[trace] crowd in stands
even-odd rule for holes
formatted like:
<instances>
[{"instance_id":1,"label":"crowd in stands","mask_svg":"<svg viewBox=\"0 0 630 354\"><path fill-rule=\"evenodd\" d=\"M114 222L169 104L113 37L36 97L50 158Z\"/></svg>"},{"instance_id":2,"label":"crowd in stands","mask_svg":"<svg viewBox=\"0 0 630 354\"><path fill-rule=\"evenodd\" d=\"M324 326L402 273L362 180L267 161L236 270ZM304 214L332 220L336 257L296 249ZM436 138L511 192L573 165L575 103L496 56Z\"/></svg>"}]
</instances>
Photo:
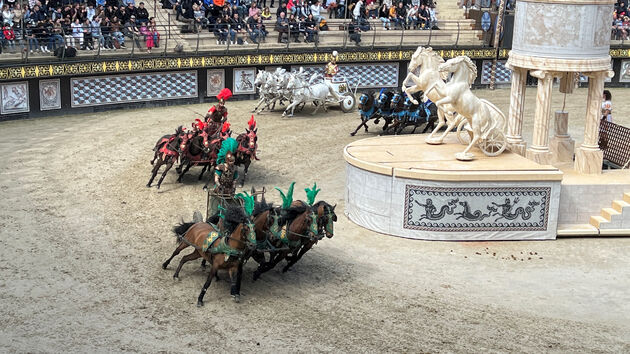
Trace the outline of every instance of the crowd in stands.
<instances>
[{"instance_id":1,"label":"crowd in stands","mask_svg":"<svg viewBox=\"0 0 630 354\"><path fill-rule=\"evenodd\" d=\"M114 50L126 47L127 41L133 40L138 48L143 43L149 53L153 47L159 47L160 36L154 18L149 17L149 13L141 1L136 8L135 0L91 0L78 2L78 0L31 0L19 2L15 0L0 0L1 15L2 19L1 48L13 52L19 49L23 51L48 53L64 47L71 47L81 50L92 50L97 49Z\"/></svg>"},{"instance_id":2,"label":"crowd in stands","mask_svg":"<svg viewBox=\"0 0 630 354\"><path fill-rule=\"evenodd\" d=\"M173 10L176 14L176 19L192 25L191 31L207 30L214 33L217 39L217 44L246 44L250 41L255 44L266 41L271 26L277 34L277 43L285 43L289 41L300 42L302 37L305 43L318 41L318 32L329 30L325 15L330 19L352 19L346 28L350 34L350 38L358 45L360 41L360 32L371 30L370 20L380 20L384 29L438 29L434 1L430 0L299 0L278 1L276 11L271 10L276 5L275 0L204 0L161 0L163 8Z\"/></svg>"},{"instance_id":3,"label":"crowd in stands","mask_svg":"<svg viewBox=\"0 0 630 354\"><path fill-rule=\"evenodd\" d=\"M617 40L628 40L630 31L630 12L628 9L628 0L618 0L614 6L613 18L612 25L612 39Z\"/></svg>"}]
</instances>

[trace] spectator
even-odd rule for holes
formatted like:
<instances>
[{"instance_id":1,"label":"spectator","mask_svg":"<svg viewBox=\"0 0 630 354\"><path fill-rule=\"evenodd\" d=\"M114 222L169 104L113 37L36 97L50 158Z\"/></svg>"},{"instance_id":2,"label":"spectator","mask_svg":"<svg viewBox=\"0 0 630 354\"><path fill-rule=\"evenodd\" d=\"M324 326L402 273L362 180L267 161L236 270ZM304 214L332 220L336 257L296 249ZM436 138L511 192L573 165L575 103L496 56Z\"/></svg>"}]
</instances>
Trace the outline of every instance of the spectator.
<instances>
[{"instance_id":1,"label":"spectator","mask_svg":"<svg viewBox=\"0 0 630 354\"><path fill-rule=\"evenodd\" d=\"M350 40L355 42L356 46L360 46L361 38L361 31L359 27L358 27L356 23L356 19L353 18L348 26L348 31Z\"/></svg>"},{"instance_id":2,"label":"spectator","mask_svg":"<svg viewBox=\"0 0 630 354\"><path fill-rule=\"evenodd\" d=\"M73 47L75 46L73 34L72 25L71 27L72 22L70 18L70 14L61 22L63 33L64 38L66 45L66 46Z\"/></svg>"},{"instance_id":3,"label":"spectator","mask_svg":"<svg viewBox=\"0 0 630 354\"><path fill-rule=\"evenodd\" d=\"M404 4L401 0L396 8L396 14L397 24L403 28L407 28L406 19L406 10L404 6Z\"/></svg>"},{"instance_id":4,"label":"spectator","mask_svg":"<svg viewBox=\"0 0 630 354\"><path fill-rule=\"evenodd\" d=\"M389 9L386 4L383 4L380 9L379 12L379 19L383 24L383 28L387 30L389 30L391 25L391 21L389 17Z\"/></svg>"},{"instance_id":5,"label":"spectator","mask_svg":"<svg viewBox=\"0 0 630 354\"><path fill-rule=\"evenodd\" d=\"M260 10L257 6L257 4L256 2L252 2L249 8L248 13L248 17L252 17L255 15L259 16L261 11Z\"/></svg>"},{"instance_id":6,"label":"spectator","mask_svg":"<svg viewBox=\"0 0 630 354\"><path fill-rule=\"evenodd\" d=\"M198 32L200 28L207 28L208 24L208 20L205 16L205 14L202 10L200 6L196 4L192 5L195 27L195 32Z\"/></svg>"},{"instance_id":7,"label":"spectator","mask_svg":"<svg viewBox=\"0 0 630 354\"><path fill-rule=\"evenodd\" d=\"M227 41L228 29L229 25L226 21L226 17L225 16L218 19L213 29L213 33L214 33L217 39L217 44L223 44Z\"/></svg>"},{"instance_id":8,"label":"spectator","mask_svg":"<svg viewBox=\"0 0 630 354\"><path fill-rule=\"evenodd\" d=\"M354 20L355 20L356 22L363 12L362 9L363 5L363 1L361 0L357 0L359 1L355 3L352 14Z\"/></svg>"},{"instance_id":9,"label":"spectator","mask_svg":"<svg viewBox=\"0 0 630 354\"><path fill-rule=\"evenodd\" d=\"M291 38L293 38L294 42L300 42L299 37L299 24L294 15L292 14L291 14L288 21L289 25L289 34Z\"/></svg>"},{"instance_id":10,"label":"spectator","mask_svg":"<svg viewBox=\"0 0 630 354\"><path fill-rule=\"evenodd\" d=\"M394 23L395 28L398 28L400 25L397 14L397 7L392 6L388 8L388 15L389 21Z\"/></svg>"},{"instance_id":11,"label":"spectator","mask_svg":"<svg viewBox=\"0 0 630 354\"><path fill-rule=\"evenodd\" d=\"M262 12L261 14L261 18L264 20L270 20L272 19L272 15L271 15L269 7L265 7Z\"/></svg>"},{"instance_id":12,"label":"spectator","mask_svg":"<svg viewBox=\"0 0 630 354\"><path fill-rule=\"evenodd\" d=\"M421 29L425 30L430 29L431 25L430 20L430 15L425 5L423 3L418 10L418 15L417 15Z\"/></svg>"},{"instance_id":13,"label":"spectator","mask_svg":"<svg viewBox=\"0 0 630 354\"><path fill-rule=\"evenodd\" d=\"M378 9L379 7L376 1L374 0L366 0L366 8L368 11L368 17L366 18L371 18L376 19L378 16Z\"/></svg>"},{"instance_id":14,"label":"spectator","mask_svg":"<svg viewBox=\"0 0 630 354\"><path fill-rule=\"evenodd\" d=\"M157 25L155 20L153 17L149 19L149 30L151 34L153 37L153 44L155 48L159 48L160 38L160 34L158 30L157 29Z\"/></svg>"},{"instance_id":15,"label":"spectator","mask_svg":"<svg viewBox=\"0 0 630 354\"><path fill-rule=\"evenodd\" d=\"M37 30L34 28L33 24L34 23L29 21L26 25L25 28L25 34L28 44L29 52L32 54L39 49L39 43L37 37Z\"/></svg>"},{"instance_id":16,"label":"spectator","mask_svg":"<svg viewBox=\"0 0 630 354\"><path fill-rule=\"evenodd\" d=\"M413 5L407 12L406 17L407 15L406 22L412 29L416 29L420 20L419 21L418 15L419 9L417 5Z\"/></svg>"},{"instance_id":17,"label":"spectator","mask_svg":"<svg viewBox=\"0 0 630 354\"><path fill-rule=\"evenodd\" d=\"M601 119L612 123L612 96L609 90L604 90L603 93L603 100L601 105L602 115Z\"/></svg>"},{"instance_id":18,"label":"spectator","mask_svg":"<svg viewBox=\"0 0 630 354\"><path fill-rule=\"evenodd\" d=\"M3 24L6 26L13 27L13 20L15 15L14 14L13 10L8 7L6 4L2 6L2 12Z\"/></svg>"},{"instance_id":19,"label":"spectator","mask_svg":"<svg viewBox=\"0 0 630 354\"><path fill-rule=\"evenodd\" d=\"M122 30L124 35L129 38L133 40L136 46L136 47L140 47L140 32L136 24L136 20L135 16L130 16L128 22L123 25Z\"/></svg>"},{"instance_id":20,"label":"spectator","mask_svg":"<svg viewBox=\"0 0 630 354\"><path fill-rule=\"evenodd\" d=\"M315 42L315 35L317 34L318 30L318 24L315 20L312 14L309 14L306 20L305 21L305 43L311 43Z\"/></svg>"},{"instance_id":21,"label":"spectator","mask_svg":"<svg viewBox=\"0 0 630 354\"><path fill-rule=\"evenodd\" d=\"M72 34L73 40L74 43L82 48L84 48L84 34L82 25L80 22L79 18L76 18L72 24L71 26L72 30Z\"/></svg>"},{"instance_id":22,"label":"spectator","mask_svg":"<svg viewBox=\"0 0 630 354\"><path fill-rule=\"evenodd\" d=\"M276 13L276 17L279 18L281 13L284 13L287 17L289 13L287 8L287 4L284 2L282 2L280 6L277 10Z\"/></svg>"},{"instance_id":23,"label":"spectator","mask_svg":"<svg viewBox=\"0 0 630 354\"><path fill-rule=\"evenodd\" d=\"M89 4L86 10L86 16L88 20L92 21L92 20L96 14L96 11L93 5L91 4Z\"/></svg>"},{"instance_id":24,"label":"spectator","mask_svg":"<svg viewBox=\"0 0 630 354\"><path fill-rule=\"evenodd\" d=\"M259 17L257 13L255 13L247 19L247 28L251 41L255 44L259 44L258 39L259 41L258 37L263 38L263 36L261 32L258 28L258 23Z\"/></svg>"},{"instance_id":25,"label":"spectator","mask_svg":"<svg viewBox=\"0 0 630 354\"><path fill-rule=\"evenodd\" d=\"M22 24L19 26L23 26L22 23L23 18L24 14L23 10L20 4L21 3L16 3L13 9L13 12L14 16L13 20L15 23Z\"/></svg>"},{"instance_id":26,"label":"spectator","mask_svg":"<svg viewBox=\"0 0 630 354\"><path fill-rule=\"evenodd\" d=\"M288 0L287 5L286 7L288 11L287 13L289 17L289 21L291 20L290 17L290 13L293 13L293 9L295 6L293 0Z\"/></svg>"},{"instance_id":27,"label":"spectator","mask_svg":"<svg viewBox=\"0 0 630 354\"><path fill-rule=\"evenodd\" d=\"M58 19L52 23L52 30L50 39L49 44L49 49L53 51L53 52L64 44L62 23L61 25L61 23L62 19Z\"/></svg>"},{"instance_id":28,"label":"spectator","mask_svg":"<svg viewBox=\"0 0 630 354\"><path fill-rule=\"evenodd\" d=\"M309 7L305 4L304 0L298 0L298 2L296 6L295 6L293 10L293 14L298 18L302 18L303 16L305 19L310 12Z\"/></svg>"},{"instance_id":29,"label":"spectator","mask_svg":"<svg viewBox=\"0 0 630 354\"><path fill-rule=\"evenodd\" d=\"M285 33L288 35L289 24L284 12L281 12L276 22L276 28L275 28L278 33L278 37L277 42L280 43L286 43L283 38L282 38ZM287 39L288 41L288 36Z\"/></svg>"},{"instance_id":30,"label":"spectator","mask_svg":"<svg viewBox=\"0 0 630 354\"><path fill-rule=\"evenodd\" d=\"M434 29L439 30L439 28L437 26L438 20L436 14L435 5L431 5L428 10L429 14L429 26L428 26L430 29Z\"/></svg>"},{"instance_id":31,"label":"spectator","mask_svg":"<svg viewBox=\"0 0 630 354\"><path fill-rule=\"evenodd\" d=\"M112 43L115 49L117 47L116 42L120 47L125 48L125 37L122 32L121 24L118 18L119 17L114 16L111 22L111 32L112 38L114 42Z\"/></svg>"},{"instance_id":32,"label":"spectator","mask_svg":"<svg viewBox=\"0 0 630 354\"><path fill-rule=\"evenodd\" d=\"M135 12L135 15L137 19L138 24L140 24L147 23L149 18L149 14L147 10L144 6L144 2L140 2L138 7Z\"/></svg>"},{"instance_id":33,"label":"spectator","mask_svg":"<svg viewBox=\"0 0 630 354\"><path fill-rule=\"evenodd\" d=\"M93 45L92 28L91 22L86 17L82 25L83 35L83 46L80 48L83 50L92 50L94 49Z\"/></svg>"},{"instance_id":34,"label":"spectator","mask_svg":"<svg viewBox=\"0 0 630 354\"><path fill-rule=\"evenodd\" d=\"M103 48L107 50L110 50L115 48L113 44L112 37L112 27L110 19L108 17L104 16L100 24L100 31L102 36L103 42Z\"/></svg>"},{"instance_id":35,"label":"spectator","mask_svg":"<svg viewBox=\"0 0 630 354\"><path fill-rule=\"evenodd\" d=\"M321 5L321 0L317 0L315 3L310 6L311 13L312 13L314 18L317 23L320 23L324 18L321 14L322 11L324 11L323 7Z\"/></svg>"},{"instance_id":36,"label":"spectator","mask_svg":"<svg viewBox=\"0 0 630 354\"><path fill-rule=\"evenodd\" d=\"M15 52L15 34L11 26L5 25L2 29L3 39L4 37L4 43L9 49L12 53Z\"/></svg>"},{"instance_id":37,"label":"spectator","mask_svg":"<svg viewBox=\"0 0 630 354\"><path fill-rule=\"evenodd\" d=\"M337 0L327 0L325 7L329 14L329 19L331 19L335 17L337 17L337 9L338 7Z\"/></svg>"},{"instance_id":38,"label":"spectator","mask_svg":"<svg viewBox=\"0 0 630 354\"><path fill-rule=\"evenodd\" d=\"M245 37L246 33L246 28L245 24L241 18L240 18L238 13L234 13L233 17L230 22L231 28L230 27L231 44L235 44L237 43L240 45L244 44L248 44L248 43Z\"/></svg>"},{"instance_id":39,"label":"spectator","mask_svg":"<svg viewBox=\"0 0 630 354\"><path fill-rule=\"evenodd\" d=\"M94 17L92 21L90 21L91 31L92 37L96 42L98 48L104 48L104 42L105 44L104 38L101 31L101 23L102 19L99 17Z\"/></svg>"}]
</instances>

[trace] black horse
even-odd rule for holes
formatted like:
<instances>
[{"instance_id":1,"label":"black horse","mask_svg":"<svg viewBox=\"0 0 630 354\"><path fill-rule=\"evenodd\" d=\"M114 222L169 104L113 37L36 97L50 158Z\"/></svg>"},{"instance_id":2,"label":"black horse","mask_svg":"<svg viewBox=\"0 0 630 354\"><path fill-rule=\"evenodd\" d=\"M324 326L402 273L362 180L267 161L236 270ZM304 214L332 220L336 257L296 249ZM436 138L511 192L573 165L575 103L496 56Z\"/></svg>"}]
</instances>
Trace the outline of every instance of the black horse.
<instances>
[{"instance_id":1,"label":"black horse","mask_svg":"<svg viewBox=\"0 0 630 354\"><path fill-rule=\"evenodd\" d=\"M422 92L418 96L413 97L420 103L416 105L408 98L405 99L404 106L407 112L401 125L400 125L396 134L400 134L407 126L413 126L412 135L421 125L425 124L425 126L421 133L423 134L434 129L436 122L438 118L436 105L430 101L422 102Z\"/></svg>"},{"instance_id":2,"label":"black horse","mask_svg":"<svg viewBox=\"0 0 630 354\"><path fill-rule=\"evenodd\" d=\"M184 176L192 166L204 166L197 180L201 180L205 171L207 166L210 165L210 147L207 132L202 131L187 141L186 146L181 156L181 164L176 169L179 174L177 181L181 183Z\"/></svg>"},{"instance_id":3,"label":"black horse","mask_svg":"<svg viewBox=\"0 0 630 354\"><path fill-rule=\"evenodd\" d=\"M363 126L367 134L368 130L367 121L380 117L377 112L376 101L375 96L373 92L368 92L361 95L358 101L359 103L358 108L360 115L361 122L354 131L349 135L355 136L359 129Z\"/></svg>"},{"instance_id":4,"label":"black horse","mask_svg":"<svg viewBox=\"0 0 630 354\"><path fill-rule=\"evenodd\" d=\"M390 107L391 112L390 115L390 125L385 130L384 134L389 134L393 132L394 134L398 134L400 126L404 126L404 122L407 112L404 106L404 94L400 92L396 92L393 96L391 100Z\"/></svg>"}]
</instances>

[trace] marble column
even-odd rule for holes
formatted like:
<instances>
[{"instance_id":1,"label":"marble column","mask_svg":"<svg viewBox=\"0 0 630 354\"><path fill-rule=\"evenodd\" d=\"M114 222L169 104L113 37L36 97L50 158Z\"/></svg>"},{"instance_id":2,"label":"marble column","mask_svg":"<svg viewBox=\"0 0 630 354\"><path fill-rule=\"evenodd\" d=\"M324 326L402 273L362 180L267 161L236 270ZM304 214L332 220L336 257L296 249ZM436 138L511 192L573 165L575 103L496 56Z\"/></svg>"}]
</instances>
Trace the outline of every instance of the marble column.
<instances>
[{"instance_id":1,"label":"marble column","mask_svg":"<svg viewBox=\"0 0 630 354\"><path fill-rule=\"evenodd\" d=\"M536 104L534 119L534 125L533 140L531 146L526 151L527 158L540 164L549 165L552 163L552 154L549 148L549 129L551 105L551 97L553 80L553 76L551 72L538 70L529 73L534 77L538 78Z\"/></svg>"},{"instance_id":2,"label":"marble column","mask_svg":"<svg viewBox=\"0 0 630 354\"><path fill-rule=\"evenodd\" d=\"M559 163L569 163L573 161L573 156L575 148L575 142L568 133L568 112L560 111L555 111L554 128L554 137L551 138L550 145L550 149L554 158L554 162Z\"/></svg>"},{"instance_id":3,"label":"marble column","mask_svg":"<svg viewBox=\"0 0 630 354\"><path fill-rule=\"evenodd\" d=\"M586 115L585 120L584 141L576 150L575 163L574 167L577 172L585 174L598 174L602 172L603 153L599 148L598 142L599 138L599 128L601 113L601 105L604 86L604 81L607 71L598 72L584 73L589 79Z\"/></svg>"},{"instance_id":4,"label":"marble column","mask_svg":"<svg viewBox=\"0 0 630 354\"><path fill-rule=\"evenodd\" d=\"M506 136L509 149L513 152L525 156L526 143L522 137L522 133L523 115L525 95L527 70L519 67L512 67L511 86L511 92L507 132Z\"/></svg>"}]
</instances>

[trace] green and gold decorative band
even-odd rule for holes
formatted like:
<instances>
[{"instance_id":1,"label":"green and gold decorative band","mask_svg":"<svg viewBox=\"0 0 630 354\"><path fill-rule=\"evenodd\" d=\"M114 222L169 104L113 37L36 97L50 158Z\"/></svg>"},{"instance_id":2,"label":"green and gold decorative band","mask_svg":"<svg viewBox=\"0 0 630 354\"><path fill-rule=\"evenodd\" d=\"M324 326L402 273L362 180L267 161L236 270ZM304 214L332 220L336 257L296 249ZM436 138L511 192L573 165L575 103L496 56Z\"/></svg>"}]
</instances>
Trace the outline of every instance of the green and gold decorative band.
<instances>
[{"instance_id":1,"label":"green and gold decorative band","mask_svg":"<svg viewBox=\"0 0 630 354\"><path fill-rule=\"evenodd\" d=\"M19 65L0 68L0 81L36 78L47 78L67 76L110 74L181 69L210 68L240 66L315 64L324 63L330 61L331 53L296 53L272 54L274 53L242 55L217 55L150 58L139 58L120 60L109 60L105 59L96 61L41 64ZM378 62L405 61L410 59L415 50L374 50L366 51L339 52L338 62ZM473 59L492 59L495 51L491 48L480 49L434 49L445 59L465 55ZM630 49L613 49L609 52L613 58L630 58ZM503 59L508 57L508 49L501 49L498 56Z\"/></svg>"}]
</instances>

